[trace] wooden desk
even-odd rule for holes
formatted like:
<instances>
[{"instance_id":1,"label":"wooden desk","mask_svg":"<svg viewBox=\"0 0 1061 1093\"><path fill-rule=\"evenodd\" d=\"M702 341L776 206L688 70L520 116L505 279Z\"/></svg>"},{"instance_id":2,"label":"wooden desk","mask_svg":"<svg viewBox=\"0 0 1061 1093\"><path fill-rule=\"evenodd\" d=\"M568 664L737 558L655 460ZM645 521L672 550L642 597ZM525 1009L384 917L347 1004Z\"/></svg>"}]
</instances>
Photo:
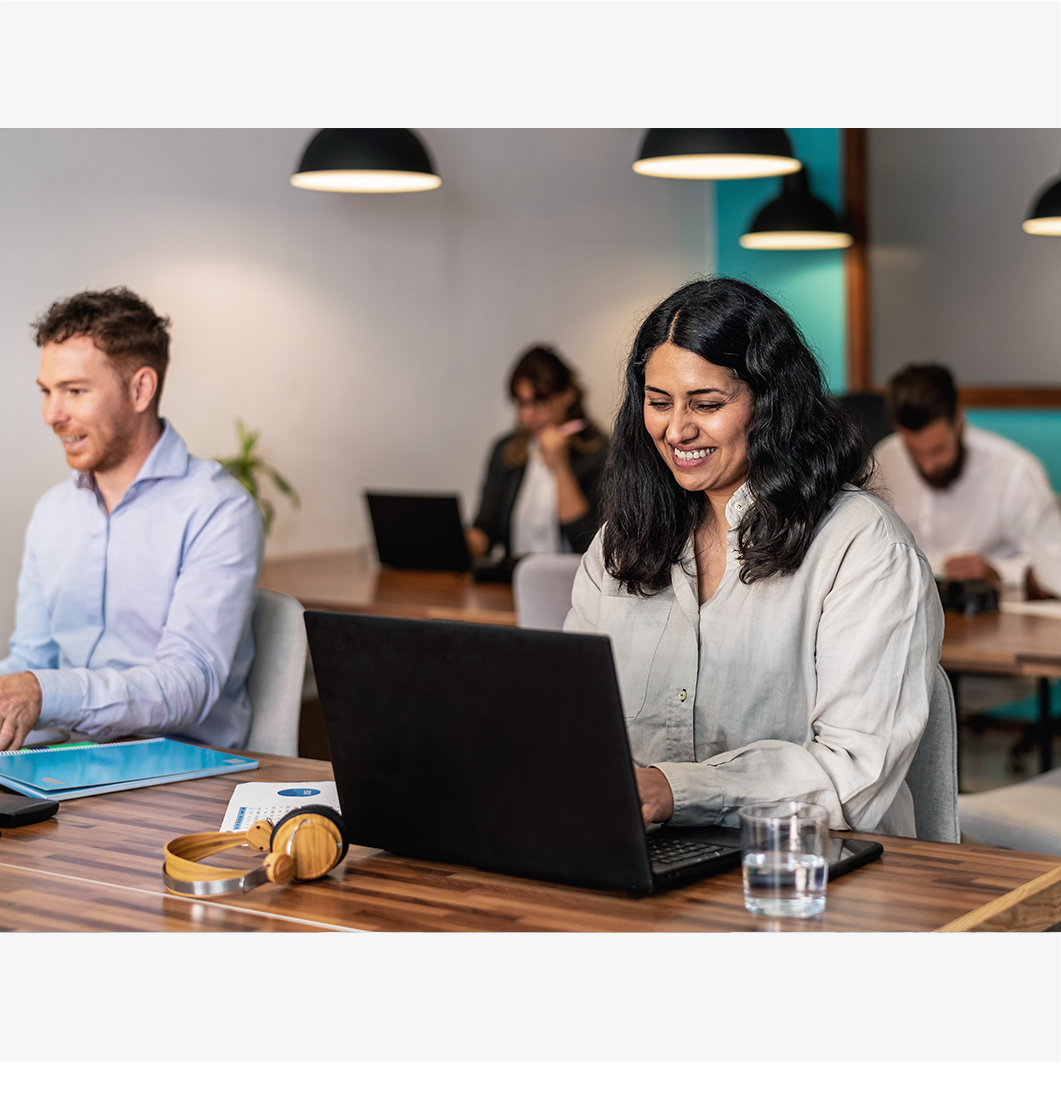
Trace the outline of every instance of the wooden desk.
<instances>
[{"instance_id":1,"label":"wooden desk","mask_svg":"<svg viewBox=\"0 0 1061 1093\"><path fill-rule=\"evenodd\" d=\"M264 885L250 892L206 899L166 895L161 875L163 843L178 834L217 829L235 784L251 779L311 781L331 778L330 766L319 761L262 756L259 770L64 802L56 819L22 829L5 830L0 838L0 929L39 931L102 930L117 931L307 931L356 929L374 931L802 931L1039 931L1061 921L1061 858L872 835L885 846L885 857L829 885L827 910L820 918L801 922L759 918L744 911L739 870L645 899L481 872L468 868L402 858L356 846L329 877L303 886Z\"/></svg>"},{"instance_id":2,"label":"wooden desk","mask_svg":"<svg viewBox=\"0 0 1061 1093\"><path fill-rule=\"evenodd\" d=\"M965 671L1020 675L1061 677L1061 619L1004 612L991 612L969 618L957 612L947 611L945 615L945 631L941 659L942 666L949 671Z\"/></svg>"},{"instance_id":3,"label":"wooden desk","mask_svg":"<svg viewBox=\"0 0 1061 1093\"><path fill-rule=\"evenodd\" d=\"M425 619L448 619L480 623L516 625L511 584L475 583L470 575L441 571L378 570L371 564L366 550L308 554L265 562L259 584L263 587L291 595L307 608Z\"/></svg>"},{"instance_id":4,"label":"wooden desk","mask_svg":"<svg viewBox=\"0 0 1061 1093\"><path fill-rule=\"evenodd\" d=\"M1002 612L990 612L969 618L957 612L947 611L945 615L945 631L940 662L953 679L961 672L976 672L1037 677L1039 681L1039 705L1038 742L1041 768L1044 772L1053 766L1052 747L1055 724L1050 712L1050 679L1061 677L1061 618Z\"/></svg>"},{"instance_id":5,"label":"wooden desk","mask_svg":"<svg viewBox=\"0 0 1061 1093\"><path fill-rule=\"evenodd\" d=\"M290 594L306 607L415 618L447 618L512 625L516 624L511 585L474 583L468 574L427 571L376 570L370 562L366 550L312 553L264 562L259 586ZM1061 677L1061 619L994 612L968 619L955 612L947 612L941 662L946 670Z\"/></svg>"}]
</instances>

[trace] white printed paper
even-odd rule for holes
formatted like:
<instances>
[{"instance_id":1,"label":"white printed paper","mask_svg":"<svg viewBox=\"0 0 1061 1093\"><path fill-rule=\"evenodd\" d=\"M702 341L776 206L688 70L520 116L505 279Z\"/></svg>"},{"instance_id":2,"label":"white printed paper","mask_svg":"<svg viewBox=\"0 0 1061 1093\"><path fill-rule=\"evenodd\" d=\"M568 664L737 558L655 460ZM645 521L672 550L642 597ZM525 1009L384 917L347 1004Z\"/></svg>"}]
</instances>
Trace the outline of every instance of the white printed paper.
<instances>
[{"instance_id":1,"label":"white printed paper","mask_svg":"<svg viewBox=\"0 0 1061 1093\"><path fill-rule=\"evenodd\" d=\"M275 824L289 812L310 805L327 806L341 812L334 781L293 783L259 782L242 783L236 786L229 803L220 831L240 832L248 830L256 821L265 820Z\"/></svg>"}]
</instances>

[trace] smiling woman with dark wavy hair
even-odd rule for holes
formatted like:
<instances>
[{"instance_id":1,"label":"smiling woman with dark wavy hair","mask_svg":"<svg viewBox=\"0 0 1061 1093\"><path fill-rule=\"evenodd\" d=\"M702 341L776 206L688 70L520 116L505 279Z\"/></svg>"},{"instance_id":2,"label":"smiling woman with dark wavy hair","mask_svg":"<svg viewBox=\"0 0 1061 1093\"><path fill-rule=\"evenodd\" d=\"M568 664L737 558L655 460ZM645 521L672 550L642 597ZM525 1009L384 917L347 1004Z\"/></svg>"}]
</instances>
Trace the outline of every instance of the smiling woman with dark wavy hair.
<instances>
[{"instance_id":1,"label":"smiling woman with dark wavy hair","mask_svg":"<svg viewBox=\"0 0 1061 1093\"><path fill-rule=\"evenodd\" d=\"M638 333L627 364L624 395L605 472L604 525L582 562L566 630L606 632L611 638L646 822L735 824L743 804L784 800L818 802L828 807L831 827L915 835L912 799L903 780L924 729L942 636L942 615L929 568L907 529L886 504L864 489L872 467L869 452L853 424L825 395L820 367L791 318L762 292L737 280L720 278L689 283L651 311Z\"/></svg>"}]
</instances>

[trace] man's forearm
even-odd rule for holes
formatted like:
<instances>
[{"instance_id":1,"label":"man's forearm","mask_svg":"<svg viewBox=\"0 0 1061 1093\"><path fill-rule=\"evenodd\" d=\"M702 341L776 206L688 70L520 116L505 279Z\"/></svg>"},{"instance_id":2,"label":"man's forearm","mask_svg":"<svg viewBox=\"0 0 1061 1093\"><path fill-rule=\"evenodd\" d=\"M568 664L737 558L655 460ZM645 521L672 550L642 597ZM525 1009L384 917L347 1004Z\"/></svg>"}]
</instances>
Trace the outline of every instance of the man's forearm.
<instances>
[{"instance_id":1,"label":"man's forearm","mask_svg":"<svg viewBox=\"0 0 1061 1093\"><path fill-rule=\"evenodd\" d=\"M217 698L222 685L204 665L172 657L148 666L139 666L123 670L76 668L35 672L41 691L40 720L43 725L105 737L151 732L182 732L194 727Z\"/></svg>"}]
</instances>

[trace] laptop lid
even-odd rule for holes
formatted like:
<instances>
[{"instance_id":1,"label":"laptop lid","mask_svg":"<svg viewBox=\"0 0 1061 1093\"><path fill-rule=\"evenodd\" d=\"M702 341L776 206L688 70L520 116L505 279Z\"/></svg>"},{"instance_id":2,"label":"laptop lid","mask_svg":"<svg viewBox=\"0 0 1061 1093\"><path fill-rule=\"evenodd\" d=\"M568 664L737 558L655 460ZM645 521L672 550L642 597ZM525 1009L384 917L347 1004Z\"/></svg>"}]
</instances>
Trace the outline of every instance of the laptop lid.
<instances>
[{"instance_id":1,"label":"laptop lid","mask_svg":"<svg viewBox=\"0 0 1061 1093\"><path fill-rule=\"evenodd\" d=\"M373 527L379 562L396 568L465 571L471 566L460 515L459 499L456 494L415 494L366 491L365 495Z\"/></svg>"},{"instance_id":2,"label":"laptop lid","mask_svg":"<svg viewBox=\"0 0 1061 1093\"><path fill-rule=\"evenodd\" d=\"M651 892L654 885L609 640L603 635L578 635L500 627L308 611L305 618L342 812L352 842L401 854L584 886Z\"/></svg>"}]
</instances>

